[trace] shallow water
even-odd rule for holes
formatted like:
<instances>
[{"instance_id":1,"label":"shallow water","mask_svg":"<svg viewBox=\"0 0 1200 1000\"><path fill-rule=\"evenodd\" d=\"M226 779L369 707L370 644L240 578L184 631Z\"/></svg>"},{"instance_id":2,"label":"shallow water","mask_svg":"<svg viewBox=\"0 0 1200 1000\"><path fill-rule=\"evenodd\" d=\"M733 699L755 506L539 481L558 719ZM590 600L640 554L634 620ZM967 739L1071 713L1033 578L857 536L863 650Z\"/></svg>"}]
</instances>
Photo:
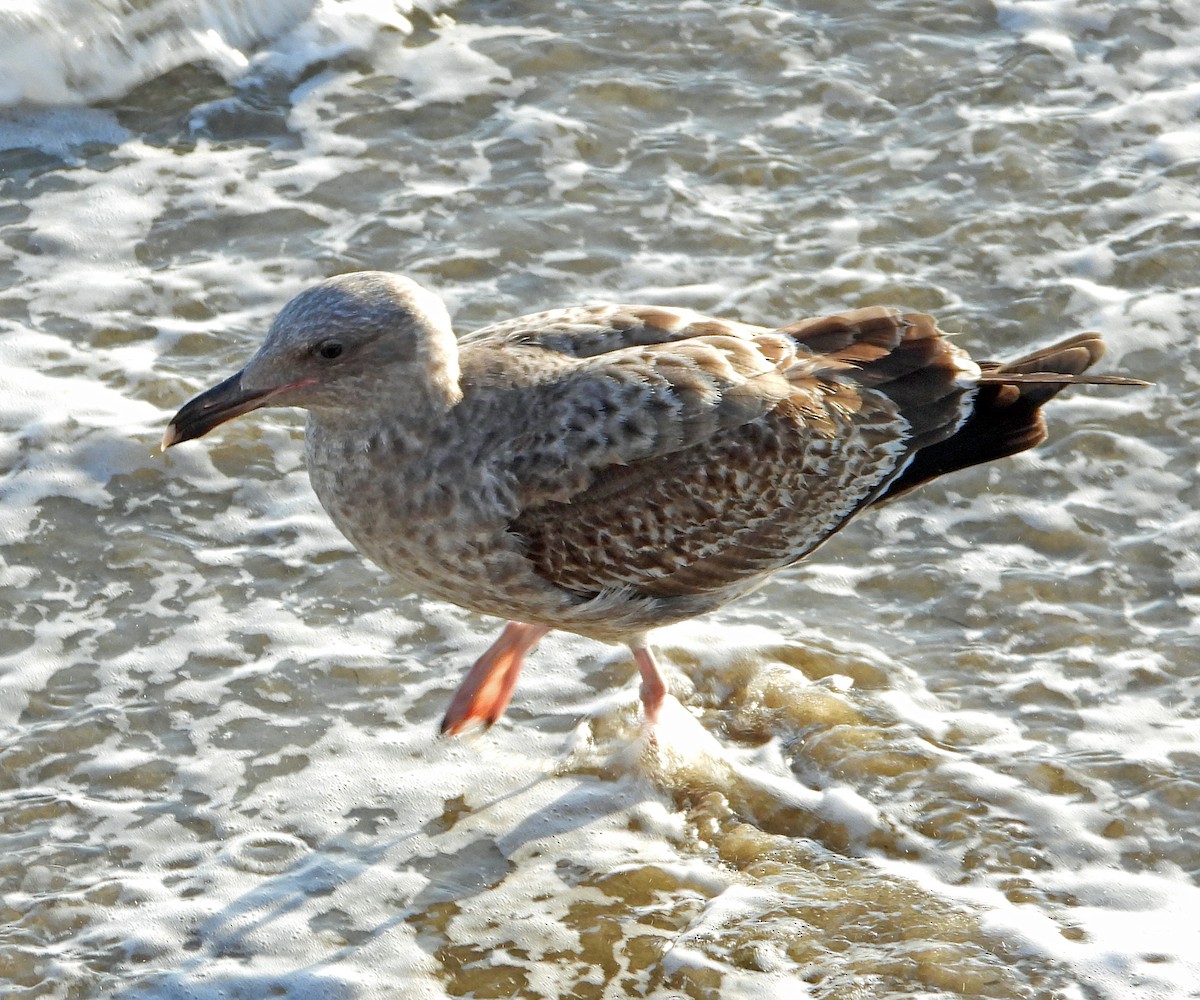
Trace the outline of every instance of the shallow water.
<instances>
[{"instance_id":1,"label":"shallow water","mask_svg":"<svg viewBox=\"0 0 1200 1000\"><path fill-rule=\"evenodd\" d=\"M0 272L0 975L12 997L450 997L1179 998L1200 995L1200 741L1197 454L1200 351L1192 329L1200 254L1200 12L1188 1L1052 0L776 4L464 2L414 10L388 3L137 4L48 0L0 32ZM1054 403L1049 441L1035 452L956 475L854 524L811 559L736 606L658 636L674 695L654 745L643 738L628 654L561 634L542 643L503 722L485 735L442 741L433 735L450 693L498 624L397 591L350 550L317 507L304 472L298 414L259 413L163 458L151 453L167 419L190 394L236 369L284 300L319 276L360 267L403 271L443 292L460 326L594 298L686 305L766 323L877 301L931 310L977 355L1005 356L1077 329L1101 329L1111 348L1103 369L1155 380L1149 391L1082 390Z\"/></svg>"}]
</instances>

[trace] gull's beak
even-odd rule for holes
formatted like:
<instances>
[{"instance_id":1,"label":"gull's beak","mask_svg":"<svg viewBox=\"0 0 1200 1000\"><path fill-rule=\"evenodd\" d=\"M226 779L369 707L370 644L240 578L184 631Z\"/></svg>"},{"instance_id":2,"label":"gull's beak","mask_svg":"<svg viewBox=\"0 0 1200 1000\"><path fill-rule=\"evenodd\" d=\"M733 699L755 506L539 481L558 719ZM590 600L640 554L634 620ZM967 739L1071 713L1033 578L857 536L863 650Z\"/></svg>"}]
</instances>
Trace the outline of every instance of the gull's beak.
<instances>
[{"instance_id":1,"label":"gull's beak","mask_svg":"<svg viewBox=\"0 0 1200 1000\"><path fill-rule=\"evenodd\" d=\"M160 446L162 451L178 443L198 438L224 422L264 405L277 390L244 390L241 384L242 373L239 372L192 399L178 411L166 428Z\"/></svg>"}]
</instances>

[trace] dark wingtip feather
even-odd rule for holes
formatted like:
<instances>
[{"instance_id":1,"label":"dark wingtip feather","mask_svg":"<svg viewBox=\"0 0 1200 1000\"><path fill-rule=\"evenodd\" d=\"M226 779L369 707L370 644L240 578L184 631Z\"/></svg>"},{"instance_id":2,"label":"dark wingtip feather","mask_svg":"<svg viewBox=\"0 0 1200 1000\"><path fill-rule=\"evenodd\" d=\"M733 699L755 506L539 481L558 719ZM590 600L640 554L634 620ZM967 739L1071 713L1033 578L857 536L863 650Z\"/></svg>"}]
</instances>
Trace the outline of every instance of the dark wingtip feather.
<instances>
[{"instance_id":1,"label":"dark wingtip feather","mask_svg":"<svg viewBox=\"0 0 1200 1000\"><path fill-rule=\"evenodd\" d=\"M893 499L942 474L1012 455L1036 446L1047 436L1040 407L1070 385L1105 385L1145 387L1152 383L1123 376L1087 375L1083 374L1104 355L1104 345L1098 333L1083 333L1009 362L982 362L979 387L970 416L954 434L918 451L904 472L894 480L876 502Z\"/></svg>"}]
</instances>

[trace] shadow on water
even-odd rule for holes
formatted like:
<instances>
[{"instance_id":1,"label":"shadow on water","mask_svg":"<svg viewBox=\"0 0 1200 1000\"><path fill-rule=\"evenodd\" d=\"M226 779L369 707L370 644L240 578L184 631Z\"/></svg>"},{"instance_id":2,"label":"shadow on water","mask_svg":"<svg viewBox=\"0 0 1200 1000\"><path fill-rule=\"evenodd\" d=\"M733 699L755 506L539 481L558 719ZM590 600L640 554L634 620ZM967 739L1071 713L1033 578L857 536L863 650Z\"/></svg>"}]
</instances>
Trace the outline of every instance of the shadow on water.
<instances>
[{"instance_id":1,"label":"shadow on water","mask_svg":"<svg viewBox=\"0 0 1200 1000\"><path fill-rule=\"evenodd\" d=\"M248 959L258 951L252 940L256 932L295 913L310 899L328 895L355 880L389 853L419 835L417 831L374 845L352 844L345 838L336 838L234 900L194 929L185 946L196 954L173 970L153 973L115 994L120 998L146 997L195 1000L281 996L303 1000L310 998L349 1000L356 992L338 978L321 974L323 970L343 959L365 941L380 937L402 922L410 909L401 910L391 919L370 930L352 945L309 965L274 974L259 973L204 975L206 968L217 959Z\"/></svg>"},{"instance_id":2,"label":"shadow on water","mask_svg":"<svg viewBox=\"0 0 1200 1000\"><path fill-rule=\"evenodd\" d=\"M360 992L333 970L340 965L353 962L366 946L408 924L418 946L436 961L437 940L422 928L432 912L493 889L513 872L515 865L508 857L530 841L571 832L595 819L596 789L575 785L545 807L516 825L500 845L490 836L477 836L456 847L440 846L421 853L420 838L449 832L468 811L461 799L447 800L445 811L416 830L378 843L363 843L350 832L331 839L226 905L192 931L184 947L195 954L174 969L152 972L114 994L120 1000L149 997L158 1000L258 1000L265 997L286 997L292 1000L349 1000ZM315 898L331 896L377 866L388 866L388 856L399 850L406 858L392 862L393 869L422 878L426 883L406 899L398 899L395 914L369 928L342 932L347 943L309 964L272 974L258 971L206 973L221 960L250 960L262 951L255 936L268 927L293 917ZM469 811L477 814L530 791L537 779ZM315 934L319 916L304 921ZM243 868L230 849L230 863Z\"/></svg>"}]
</instances>

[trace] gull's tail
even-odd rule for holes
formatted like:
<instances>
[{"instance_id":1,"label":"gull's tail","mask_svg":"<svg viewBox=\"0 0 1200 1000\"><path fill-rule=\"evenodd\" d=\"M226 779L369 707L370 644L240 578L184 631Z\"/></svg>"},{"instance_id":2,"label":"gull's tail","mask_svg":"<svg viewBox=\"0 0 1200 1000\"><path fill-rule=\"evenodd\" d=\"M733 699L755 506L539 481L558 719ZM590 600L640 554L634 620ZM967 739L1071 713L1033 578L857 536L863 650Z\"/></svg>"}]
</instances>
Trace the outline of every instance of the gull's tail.
<instances>
[{"instance_id":1,"label":"gull's tail","mask_svg":"<svg viewBox=\"0 0 1200 1000\"><path fill-rule=\"evenodd\" d=\"M1104 355L1104 346L1098 333L1084 333L1009 362L981 362L982 375L970 415L952 435L918 451L903 473L874 501L890 500L940 475L1031 449L1046 438L1046 429L1040 408L1067 386L1084 384L1097 385L1147 386L1151 383L1127 377L1083 374Z\"/></svg>"}]
</instances>

